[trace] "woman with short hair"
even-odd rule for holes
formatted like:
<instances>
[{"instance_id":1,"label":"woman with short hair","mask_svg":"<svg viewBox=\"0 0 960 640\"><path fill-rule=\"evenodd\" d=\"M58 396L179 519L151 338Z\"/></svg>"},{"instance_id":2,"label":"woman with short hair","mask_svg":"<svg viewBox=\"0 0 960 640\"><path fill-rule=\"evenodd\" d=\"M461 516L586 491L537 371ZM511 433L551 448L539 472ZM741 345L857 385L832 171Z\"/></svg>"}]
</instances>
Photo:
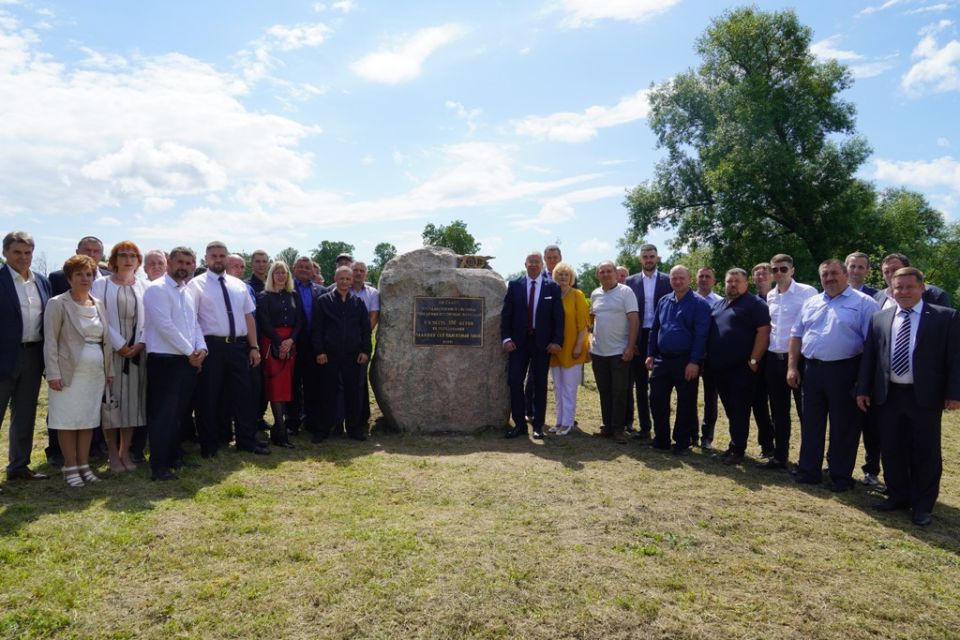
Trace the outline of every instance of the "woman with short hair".
<instances>
[{"instance_id":1,"label":"woman with short hair","mask_svg":"<svg viewBox=\"0 0 960 640\"><path fill-rule=\"evenodd\" d=\"M560 351L550 356L550 370L553 378L557 419L555 426L547 431L560 436L567 435L573 429L575 422L577 395L582 375L583 364L589 360L589 351L587 337L589 322L589 308L583 293L574 287L576 275L571 264L561 262L553 268L552 279L560 286L564 313L564 330L563 343Z\"/></svg>"}]
</instances>

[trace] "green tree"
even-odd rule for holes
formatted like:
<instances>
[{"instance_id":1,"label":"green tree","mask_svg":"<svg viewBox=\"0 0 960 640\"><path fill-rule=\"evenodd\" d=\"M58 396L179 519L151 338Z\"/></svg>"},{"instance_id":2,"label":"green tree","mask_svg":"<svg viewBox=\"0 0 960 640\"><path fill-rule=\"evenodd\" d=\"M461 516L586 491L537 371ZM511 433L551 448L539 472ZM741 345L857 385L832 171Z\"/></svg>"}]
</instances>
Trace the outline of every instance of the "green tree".
<instances>
[{"instance_id":1,"label":"green tree","mask_svg":"<svg viewBox=\"0 0 960 640\"><path fill-rule=\"evenodd\" d=\"M431 223L427 224L422 233L423 242L424 246L432 246L449 248L457 254L464 255L477 254L480 250L481 246L468 231L466 223L461 220L455 220L449 225L442 225L438 227Z\"/></svg>"},{"instance_id":2,"label":"green tree","mask_svg":"<svg viewBox=\"0 0 960 640\"><path fill-rule=\"evenodd\" d=\"M300 255L300 251L293 247L288 247L278 253L274 256L274 260L284 262L292 269L294 263Z\"/></svg>"},{"instance_id":3,"label":"green tree","mask_svg":"<svg viewBox=\"0 0 960 640\"><path fill-rule=\"evenodd\" d=\"M676 229L674 248L708 246L714 249L718 269L731 263L745 266L770 257L771 247L789 252L804 265L838 255L869 232L875 191L854 175L870 153L867 143L855 134L855 107L838 96L853 82L850 73L836 61L817 62L810 53L811 30L799 22L793 10L770 13L742 7L715 19L695 46L702 64L652 89L650 124L667 156L657 165L654 178L629 192L626 202L636 236L643 236L653 227Z\"/></svg>"},{"instance_id":4,"label":"green tree","mask_svg":"<svg viewBox=\"0 0 960 640\"><path fill-rule=\"evenodd\" d=\"M341 254L348 254L352 255L355 250L354 246L348 243L340 241L333 241L323 240L311 254L311 259L319 264L323 275L328 285L332 284L336 261L336 257Z\"/></svg>"},{"instance_id":5,"label":"green tree","mask_svg":"<svg viewBox=\"0 0 960 640\"><path fill-rule=\"evenodd\" d=\"M378 285L381 274L386 264L398 254L397 249L393 244L386 242L380 242L374 249L374 258L372 262L368 267L368 280L376 286Z\"/></svg>"},{"instance_id":6,"label":"green tree","mask_svg":"<svg viewBox=\"0 0 960 640\"><path fill-rule=\"evenodd\" d=\"M588 263L581 263L577 278L576 287L582 291L589 301L590 295L596 288L600 286L596 273L596 265Z\"/></svg>"}]
</instances>

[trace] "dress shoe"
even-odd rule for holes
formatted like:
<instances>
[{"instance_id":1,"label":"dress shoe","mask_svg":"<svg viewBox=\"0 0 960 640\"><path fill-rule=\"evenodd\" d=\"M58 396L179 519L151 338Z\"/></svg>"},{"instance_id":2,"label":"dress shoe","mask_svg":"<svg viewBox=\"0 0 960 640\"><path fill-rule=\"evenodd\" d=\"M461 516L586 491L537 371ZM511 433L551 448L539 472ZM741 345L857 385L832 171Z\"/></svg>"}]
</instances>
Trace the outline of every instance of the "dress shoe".
<instances>
[{"instance_id":1,"label":"dress shoe","mask_svg":"<svg viewBox=\"0 0 960 640\"><path fill-rule=\"evenodd\" d=\"M167 481L176 480L179 478L172 471L168 469L164 469L156 472L151 475L151 481Z\"/></svg>"},{"instance_id":2,"label":"dress shoe","mask_svg":"<svg viewBox=\"0 0 960 640\"><path fill-rule=\"evenodd\" d=\"M757 466L762 469L773 470L782 469L786 469L786 463L780 461L774 457L771 457L766 461L758 464Z\"/></svg>"},{"instance_id":3,"label":"dress shoe","mask_svg":"<svg viewBox=\"0 0 960 640\"><path fill-rule=\"evenodd\" d=\"M742 453L738 453L730 452L730 454L723 459L722 464L729 466L733 466L738 465L742 463L744 459L744 455Z\"/></svg>"},{"instance_id":4,"label":"dress shoe","mask_svg":"<svg viewBox=\"0 0 960 640\"><path fill-rule=\"evenodd\" d=\"M829 486L830 491L834 493L845 493L853 488L852 484L845 482L837 482L833 481Z\"/></svg>"},{"instance_id":5,"label":"dress shoe","mask_svg":"<svg viewBox=\"0 0 960 640\"><path fill-rule=\"evenodd\" d=\"M794 480L797 484L816 485L821 484L821 480L810 478L801 474L797 473L795 476Z\"/></svg>"},{"instance_id":6,"label":"dress shoe","mask_svg":"<svg viewBox=\"0 0 960 640\"><path fill-rule=\"evenodd\" d=\"M912 520L913 524L923 527L930 525L932 521L932 515L930 512L922 511L916 511L916 509L913 513Z\"/></svg>"},{"instance_id":7,"label":"dress shoe","mask_svg":"<svg viewBox=\"0 0 960 640\"><path fill-rule=\"evenodd\" d=\"M690 452L690 448L686 446L680 446L674 445L672 451L674 455L679 456L687 456Z\"/></svg>"},{"instance_id":8,"label":"dress shoe","mask_svg":"<svg viewBox=\"0 0 960 640\"><path fill-rule=\"evenodd\" d=\"M651 432L648 430L639 430L634 436L637 440L645 441L652 440Z\"/></svg>"},{"instance_id":9,"label":"dress shoe","mask_svg":"<svg viewBox=\"0 0 960 640\"><path fill-rule=\"evenodd\" d=\"M541 428L534 428L533 432L532 433L532 437L535 439L542 439L544 438L544 434L542 430L542 426Z\"/></svg>"},{"instance_id":10,"label":"dress shoe","mask_svg":"<svg viewBox=\"0 0 960 640\"><path fill-rule=\"evenodd\" d=\"M864 473L862 484L870 487L877 488L881 485L881 483L877 475L872 473Z\"/></svg>"},{"instance_id":11,"label":"dress shoe","mask_svg":"<svg viewBox=\"0 0 960 640\"><path fill-rule=\"evenodd\" d=\"M889 512L908 508L908 504L888 498L882 501L871 504L872 509L879 512Z\"/></svg>"},{"instance_id":12,"label":"dress shoe","mask_svg":"<svg viewBox=\"0 0 960 640\"><path fill-rule=\"evenodd\" d=\"M671 444L660 443L655 440L651 440L650 446L655 449L660 450L671 450Z\"/></svg>"},{"instance_id":13,"label":"dress shoe","mask_svg":"<svg viewBox=\"0 0 960 640\"><path fill-rule=\"evenodd\" d=\"M7 480L18 479L31 481L38 480L45 480L49 478L49 476L45 474L33 471L25 467L23 468L7 472Z\"/></svg>"},{"instance_id":14,"label":"dress shoe","mask_svg":"<svg viewBox=\"0 0 960 640\"><path fill-rule=\"evenodd\" d=\"M700 448L706 450L712 449L712 445L713 443L712 439L702 438L700 442Z\"/></svg>"},{"instance_id":15,"label":"dress shoe","mask_svg":"<svg viewBox=\"0 0 960 640\"><path fill-rule=\"evenodd\" d=\"M238 447L237 450L239 452L247 452L252 453L256 455L270 455L270 449L266 446L262 445L258 443L251 447L247 447L243 448Z\"/></svg>"},{"instance_id":16,"label":"dress shoe","mask_svg":"<svg viewBox=\"0 0 960 640\"><path fill-rule=\"evenodd\" d=\"M357 441L365 441L368 439L367 438L366 434L362 433L356 433L354 434L348 434L348 438Z\"/></svg>"},{"instance_id":17,"label":"dress shoe","mask_svg":"<svg viewBox=\"0 0 960 640\"><path fill-rule=\"evenodd\" d=\"M522 435L527 435L526 426L524 425L523 427L517 426L507 431L504 437L508 439L516 438Z\"/></svg>"},{"instance_id":18,"label":"dress shoe","mask_svg":"<svg viewBox=\"0 0 960 640\"><path fill-rule=\"evenodd\" d=\"M613 433L612 436L613 441L617 444L627 444L627 436L623 430L618 430Z\"/></svg>"}]
</instances>

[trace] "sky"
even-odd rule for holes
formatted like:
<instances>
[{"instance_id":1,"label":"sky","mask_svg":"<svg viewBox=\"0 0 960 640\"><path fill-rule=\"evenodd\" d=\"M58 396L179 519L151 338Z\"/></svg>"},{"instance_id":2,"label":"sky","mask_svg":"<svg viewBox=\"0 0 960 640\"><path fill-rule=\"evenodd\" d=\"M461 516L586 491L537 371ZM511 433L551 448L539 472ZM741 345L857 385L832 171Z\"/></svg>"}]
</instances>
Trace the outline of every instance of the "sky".
<instances>
[{"instance_id":1,"label":"sky","mask_svg":"<svg viewBox=\"0 0 960 640\"><path fill-rule=\"evenodd\" d=\"M613 258L629 223L623 199L629 188L651 177L662 154L647 123L649 88L699 64L693 45L715 17L740 4L700 0L524 0L469 2L342 0L309 1L167 0L163 2L0 0L0 213L7 231L21 228L35 235L37 257L51 271L60 267L83 235L96 235L109 247L122 239L134 240L143 250L224 241L231 250L276 252L291 246L307 254L324 239L354 244L356 259L371 260L376 243L391 242L402 252L420 247L423 226L463 220L501 275L521 271L528 251L556 242L573 265ZM848 64L857 81L842 96L857 106L858 130L874 148L860 175L882 187L904 187L922 192L950 221L960 218L960 0L805 0L801 3L757 1L760 10L792 8L813 31L812 54ZM647 238L669 255L670 231L654 231Z\"/></svg>"}]
</instances>

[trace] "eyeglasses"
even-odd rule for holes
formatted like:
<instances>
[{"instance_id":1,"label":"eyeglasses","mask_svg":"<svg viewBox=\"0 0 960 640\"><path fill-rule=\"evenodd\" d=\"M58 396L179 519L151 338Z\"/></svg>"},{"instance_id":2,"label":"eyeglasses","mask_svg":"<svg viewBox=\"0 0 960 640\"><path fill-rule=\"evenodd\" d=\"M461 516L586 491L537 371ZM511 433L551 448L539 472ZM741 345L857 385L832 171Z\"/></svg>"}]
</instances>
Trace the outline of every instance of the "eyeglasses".
<instances>
[{"instance_id":1,"label":"eyeglasses","mask_svg":"<svg viewBox=\"0 0 960 640\"><path fill-rule=\"evenodd\" d=\"M772 267L772 272L777 273L775 272L784 273L788 273L791 268L792 267L786 266L782 266L778 267Z\"/></svg>"},{"instance_id":2,"label":"eyeglasses","mask_svg":"<svg viewBox=\"0 0 960 640\"><path fill-rule=\"evenodd\" d=\"M117 253L117 257L120 258L136 258L138 257L137 253L133 252L126 251L122 251Z\"/></svg>"}]
</instances>

